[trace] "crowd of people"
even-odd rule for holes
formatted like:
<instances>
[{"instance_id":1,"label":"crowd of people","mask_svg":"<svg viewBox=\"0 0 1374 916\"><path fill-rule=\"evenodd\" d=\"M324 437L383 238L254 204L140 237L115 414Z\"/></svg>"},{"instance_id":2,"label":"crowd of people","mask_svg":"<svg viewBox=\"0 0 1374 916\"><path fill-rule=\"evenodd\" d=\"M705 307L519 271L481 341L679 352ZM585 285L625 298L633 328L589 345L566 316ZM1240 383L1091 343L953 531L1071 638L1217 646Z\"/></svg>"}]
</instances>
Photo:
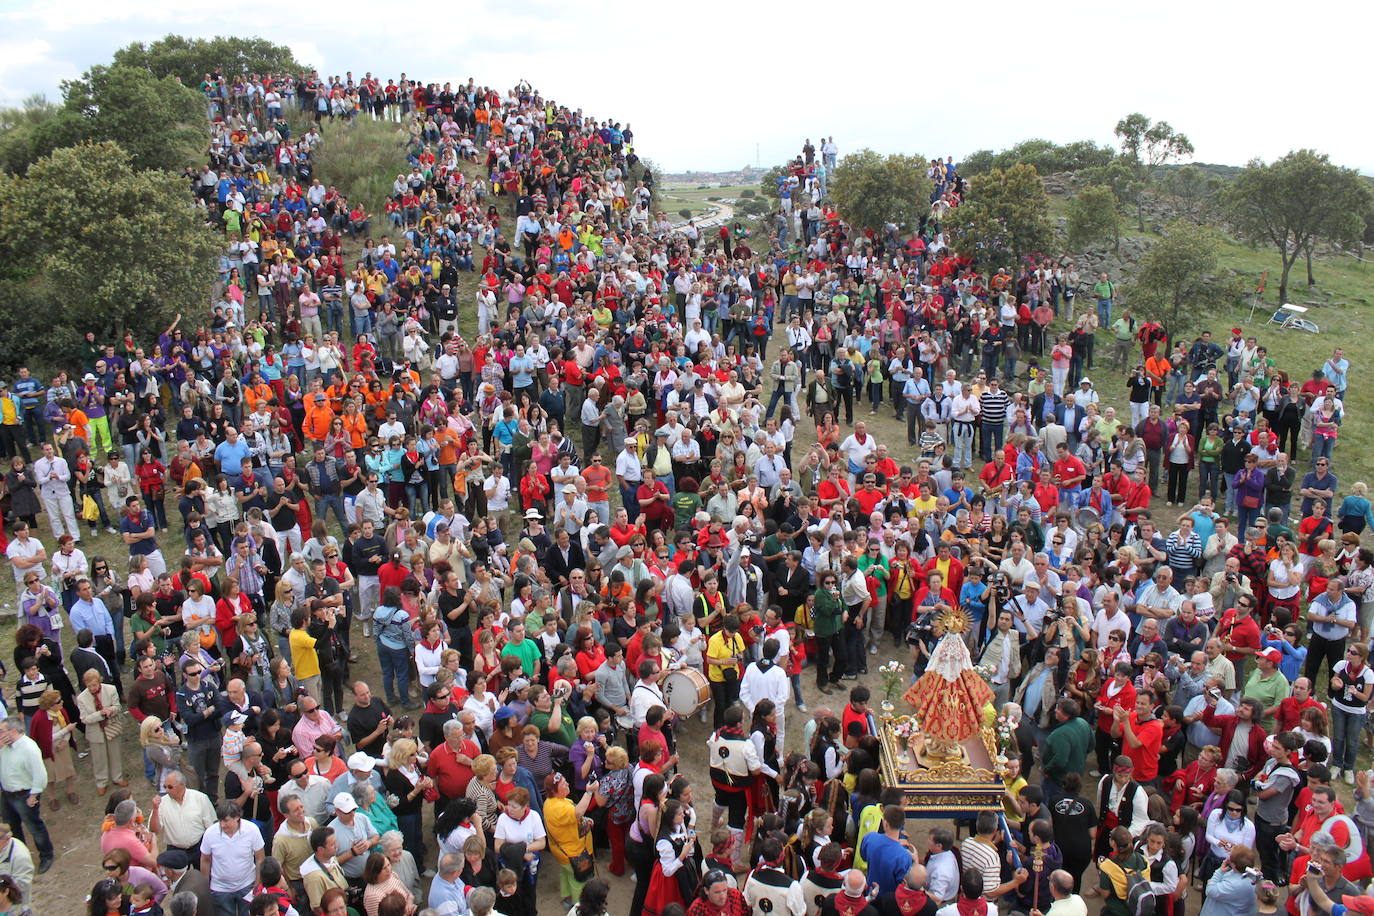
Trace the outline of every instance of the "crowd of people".
<instances>
[{"instance_id":1,"label":"crowd of people","mask_svg":"<svg viewBox=\"0 0 1374 916\"><path fill-rule=\"evenodd\" d=\"M0 742L0 892L19 913L57 853L43 814L79 804L77 766L105 806L91 914L534 914L541 871L576 916L603 916L612 876L635 874L631 912L695 916L1043 913L1080 916L1088 865L1110 916L1183 911L1190 882L1205 890L1208 916L1266 912L1287 885L1293 916L1358 909L1374 812L1365 767L1374 556L1360 539L1373 516L1364 483L1339 484L1334 468L1351 366L1338 348L1317 367L1279 366L1253 335L1179 341L1120 307L1112 281L1047 258L1008 268L962 258L946 247L940 218L975 190L950 161L931 160L932 204L919 226L855 232L824 196L839 148L808 143L778 181L779 210L765 232L668 224L626 124L590 118L521 85L509 90L347 78L206 78L211 158L187 180L207 219L227 234L216 304L150 340L86 338L79 367L0 383L5 512L19 626ZM954 609L1013 735L1003 810L938 824L919 845L909 836L901 790L883 784L870 660L904 659L918 676ZM314 153L353 118L395 119L405 152L380 218L314 177ZM85 553L103 528L125 548Z\"/></svg>"}]
</instances>

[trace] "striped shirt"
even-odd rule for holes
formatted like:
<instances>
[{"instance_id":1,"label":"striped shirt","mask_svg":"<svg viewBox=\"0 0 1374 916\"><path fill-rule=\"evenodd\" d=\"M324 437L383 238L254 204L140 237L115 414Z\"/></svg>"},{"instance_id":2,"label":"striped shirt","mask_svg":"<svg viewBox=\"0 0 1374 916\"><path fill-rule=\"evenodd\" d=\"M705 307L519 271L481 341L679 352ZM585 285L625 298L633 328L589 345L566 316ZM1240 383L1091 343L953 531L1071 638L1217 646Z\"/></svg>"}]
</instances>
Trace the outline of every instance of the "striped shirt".
<instances>
[{"instance_id":1,"label":"striped shirt","mask_svg":"<svg viewBox=\"0 0 1374 916\"><path fill-rule=\"evenodd\" d=\"M983 423L987 424L1000 425L1005 423L1010 399L1006 392L1000 390L994 391L990 390L985 392L980 396L981 416Z\"/></svg>"},{"instance_id":2,"label":"striped shirt","mask_svg":"<svg viewBox=\"0 0 1374 916\"><path fill-rule=\"evenodd\" d=\"M1191 570L1202 556L1202 545L1200 537L1195 531L1190 532L1186 540L1180 537L1180 532L1176 531L1167 538L1165 548L1167 565L1176 570Z\"/></svg>"}]
</instances>

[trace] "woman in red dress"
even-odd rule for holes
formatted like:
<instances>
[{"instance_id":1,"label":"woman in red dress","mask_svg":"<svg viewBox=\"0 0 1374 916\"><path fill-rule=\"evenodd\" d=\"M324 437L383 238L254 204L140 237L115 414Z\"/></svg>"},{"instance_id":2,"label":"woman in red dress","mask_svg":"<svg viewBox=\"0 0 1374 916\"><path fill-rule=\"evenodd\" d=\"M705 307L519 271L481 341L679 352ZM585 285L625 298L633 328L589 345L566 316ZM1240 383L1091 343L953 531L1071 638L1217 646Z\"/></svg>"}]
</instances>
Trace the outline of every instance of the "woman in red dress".
<instances>
[{"instance_id":1,"label":"woman in red dress","mask_svg":"<svg viewBox=\"0 0 1374 916\"><path fill-rule=\"evenodd\" d=\"M694 899L699 878L694 856L696 845L695 832L686 828L684 811L679 800L669 799L664 803L654 848L655 858L642 911L645 916L660 916L669 904L676 903L682 906Z\"/></svg>"}]
</instances>

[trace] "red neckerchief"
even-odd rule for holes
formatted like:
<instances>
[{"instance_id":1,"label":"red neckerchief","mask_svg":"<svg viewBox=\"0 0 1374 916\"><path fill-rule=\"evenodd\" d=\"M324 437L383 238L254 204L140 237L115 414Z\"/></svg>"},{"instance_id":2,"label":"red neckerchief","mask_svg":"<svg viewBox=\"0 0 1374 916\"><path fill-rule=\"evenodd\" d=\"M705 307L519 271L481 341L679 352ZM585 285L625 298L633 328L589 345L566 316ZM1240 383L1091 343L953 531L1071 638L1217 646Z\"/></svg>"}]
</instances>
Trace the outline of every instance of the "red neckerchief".
<instances>
[{"instance_id":1,"label":"red neckerchief","mask_svg":"<svg viewBox=\"0 0 1374 916\"><path fill-rule=\"evenodd\" d=\"M986 900L982 898L967 899L961 895L956 902L957 911L960 916L986 916L988 910L988 906Z\"/></svg>"},{"instance_id":2,"label":"red neckerchief","mask_svg":"<svg viewBox=\"0 0 1374 916\"><path fill-rule=\"evenodd\" d=\"M929 898L924 890L911 889L904 883L898 885L894 893L895 901L900 912L906 916L916 913L924 908Z\"/></svg>"},{"instance_id":3,"label":"red neckerchief","mask_svg":"<svg viewBox=\"0 0 1374 916\"><path fill-rule=\"evenodd\" d=\"M831 899L838 916L856 916L869 906L868 896L851 897L846 890L842 890ZM979 914L964 914L961 908L961 916L979 916Z\"/></svg>"}]
</instances>

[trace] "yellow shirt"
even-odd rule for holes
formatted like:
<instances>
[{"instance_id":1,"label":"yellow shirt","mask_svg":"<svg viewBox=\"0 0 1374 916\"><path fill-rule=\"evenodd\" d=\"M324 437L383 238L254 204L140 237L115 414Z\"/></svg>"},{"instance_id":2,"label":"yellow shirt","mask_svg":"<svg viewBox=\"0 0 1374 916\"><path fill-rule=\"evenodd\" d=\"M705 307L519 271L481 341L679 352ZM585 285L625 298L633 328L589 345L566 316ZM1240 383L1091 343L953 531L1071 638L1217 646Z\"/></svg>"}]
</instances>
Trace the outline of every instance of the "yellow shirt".
<instances>
[{"instance_id":1,"label":"yellow shirt","mask_svg":"<svg viewBox=\"0 0 1374 916\"><path fill-rule=\"evenodd\" d=\"M317 676L321 673L318 656L315 649L316 639L300 628L294 628L289 631L289 645L292 656L292 665L295 675L299 679Z\"/></svg>"},{"instance_id":2,"label":"yellow shirt","mask_svg":"<svg viewBox=\"0 0 1374 916\"><path fill-rule=\"evenodd\" d=\"M584 836L579 834L579 818L574 805L568 798L550 798L544 802L543 813L549 848L555 860L561 864L568 864L570 858L583 852L592 853L590 832Z\"/></svg>"},{"instance_id":3,"label":"yellow shirt","mask_svg":"<svg viewBox=\"0 0 1374 916\"><path fill-rule=\"evenodd\" d=\"M708 642L707 657L725 658L731 656L738 656L744 654L744 643L742 637L737 634L727 642L725 631L721 630L711 637ZM738 666L734 666L714 663L708 661L707 666L708 679L712 682L721 682L725 680L724 671L732 667L738 675Z\"/></svg>"}]
</instances>

